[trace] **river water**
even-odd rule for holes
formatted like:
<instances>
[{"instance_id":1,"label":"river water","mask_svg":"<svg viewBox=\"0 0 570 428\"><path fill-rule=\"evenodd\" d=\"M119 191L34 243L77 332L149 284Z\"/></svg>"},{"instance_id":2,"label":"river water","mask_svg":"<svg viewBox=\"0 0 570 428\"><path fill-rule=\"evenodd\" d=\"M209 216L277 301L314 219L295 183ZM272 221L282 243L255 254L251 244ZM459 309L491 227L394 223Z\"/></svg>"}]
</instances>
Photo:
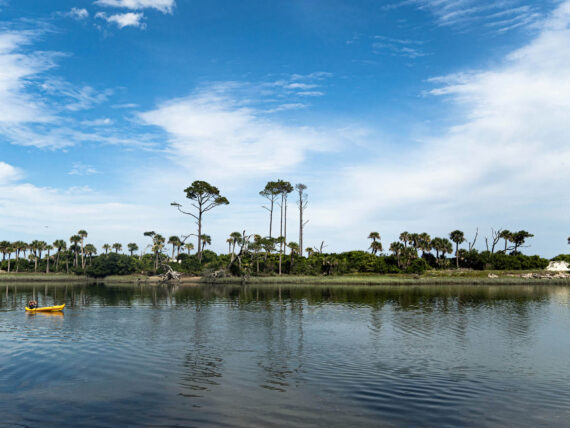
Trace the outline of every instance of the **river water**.
<instances>
[{"instance_id":1,"label":"river water","mask_svg":"<svg viewBox=\"0 0 570 428\"><path fill-rule=\"evenodd\" d=\"M140 286L0 284L0 425L47 426L365 426L570 426L570 288L541 286L348 287L338 286L200 286L183 288ZM41 305L67 303L64 314L25 314L24 305L35 295Z\"/></svg>"}]
</instances>

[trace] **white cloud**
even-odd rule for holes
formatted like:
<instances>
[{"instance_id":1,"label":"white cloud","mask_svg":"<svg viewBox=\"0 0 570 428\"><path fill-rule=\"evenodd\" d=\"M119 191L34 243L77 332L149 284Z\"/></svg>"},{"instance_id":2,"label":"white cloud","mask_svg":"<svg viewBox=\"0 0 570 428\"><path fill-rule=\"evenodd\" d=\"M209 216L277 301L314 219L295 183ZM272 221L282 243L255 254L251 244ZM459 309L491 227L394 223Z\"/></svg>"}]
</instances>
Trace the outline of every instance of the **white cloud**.
<instances>
[{"instance_id":1,"label":"white cloud","mask_svg":"<svg viewBox=\"0 0 570 428\"><path fill-rule=\"evenodd\" d=\"M64 15L73 19L80 20L81 20L85 19L89 17L89 13L86 9L82 8L77 8L73 7L69 12L64 13Z\"/></svg>"},{"instance_id":2,"label":"white cloud","mask_svg":"<svg viewBox=\"0 0 570 428\"><path fill-rule=\"evenodd\" d=\"M570 208L568 185L570 181L570 80L567 75L570 68L570 2L564 2L542 26L540 34L528 44L507 56L502 65L492 69L441 77L431 81L444 85L431 91L432 96L444 96L458 108L464 118L437 137L424 139L416 149L410 149L396 157L374 159L366 165L357 165L345 169L333 187L336 193L352 195L342 203L353 208L351 216L345 216L340 208L325 217L326 207L321 207L320 221L325 226L361 223L364 230L376 223L393 219L415 222L420 218L426 228L439 224L445 230L462 224L528 228L532 225L541 230L544 241L563 231ZM401 230L410 228L401 223Z\"/></svg>"},{"instance_id":3,"label":"white cloud","mask_svg":"<svg viewBox=\"0 0 570 428\"><path fill-rule=\"evenodd\" d=\"M122 14L108 15L103 12L98 12L94 17L106 20L108 23L112 23L118 26L118 28L132 27L144 29L146 25L143 21L144 17L143 13L136 13L130 12Z\"/></svg>"},{"instance_id":4,"label":"white cloud","mask_svg":"<svg viewBox=\"0 0 570 428\"><path fill-rule=\"evenodd\" d=\"M169 151L175 161L192 169L209 175L228 177L238 174L242 177L257 176L289 170L304 161L310 152L334 150L338 139L310 127L290 126L264 118L266 111L243 106L237 99L214 90L206 90L182 99L177 99L164 103L154 110L139 115L146 124L158 126L165 130L169 137Z\"/></svg>"},{"instance_id":5,"label":"white cloud","mask_svg":"<svg viewBox=\"0 0 570 428\"><path fill-rule=\"evenodd\" d=\"M175 0L97 0L93 3L100 6L111 7L123 8L135 10L139 10L148 8L153 9L159 10L163 13L172 13L172 11L175 6Z\"/></svg>"},{"instance_id":6,"label":"white cloud","mask_svg":"<svg viewBox=\"0 0 570 428\"><path fill-rule=\"evenodd\" d=\"M45 122L51 120L52 116L41 101L26 92L27 82L39 74L53 66L53 54L43 53L29 54L25 55L19 52L21 47L30 43L35 35L33 32L5 32L0 34L0 127L25 122Z\"/></svg>"},{"instance_id":7,"label":"white cloud","mask_svg":"<svg viewBox=\"0 0 570 428\"><path fill-rule=\"evenodd\" d=\"M16 168L4 162L0 162L0 185L5 185L20 179L21 177L21 172Z\"/></svg>"}]
</instances>

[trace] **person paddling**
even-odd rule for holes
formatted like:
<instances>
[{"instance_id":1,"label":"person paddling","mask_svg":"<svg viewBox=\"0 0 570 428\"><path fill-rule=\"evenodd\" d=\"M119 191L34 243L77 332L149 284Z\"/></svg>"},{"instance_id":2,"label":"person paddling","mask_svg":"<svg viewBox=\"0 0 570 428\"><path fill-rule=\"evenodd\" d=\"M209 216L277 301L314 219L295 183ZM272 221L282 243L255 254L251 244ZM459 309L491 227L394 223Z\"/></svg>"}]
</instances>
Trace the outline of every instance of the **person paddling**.
<instances>
[{"instance_id":1,"label":"person paddling","mask_svg":"<svg viewBox=\"0 0 570 428\"><path fill-rule=\"evenodd\" d=\"M36 300L30 300L28 303L28 308L31 309L36 309L38 306L38 304Z\"/></svg>"}]
</instances>

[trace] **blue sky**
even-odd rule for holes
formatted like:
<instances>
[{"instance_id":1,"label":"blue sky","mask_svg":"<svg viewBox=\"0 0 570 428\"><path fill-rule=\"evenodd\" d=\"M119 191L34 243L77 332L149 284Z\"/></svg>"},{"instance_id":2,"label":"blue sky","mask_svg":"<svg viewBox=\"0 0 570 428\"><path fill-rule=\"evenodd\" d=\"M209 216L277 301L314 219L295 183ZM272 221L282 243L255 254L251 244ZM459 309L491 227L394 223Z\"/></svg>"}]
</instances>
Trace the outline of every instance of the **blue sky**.
<instances>
[{"instance_id":1,"label":"blue sky","mask_svg":"<svg viewBox=\"0 0 570 428\"><path fill-rule=\"evenodd\" d=\"M279 178L308 185L309 201L305 242L311 246L325 242L329 251L367 248L366 236L372 229L380 232L385 248L404 230L442 236L459 227L470 240L479 227L478 249L492 228L527 229L536 235L527 251L550 256L567 251L570 169L570 2L510 0L270 1L108 0L0 0L0 234L3 239L59 239L84 228L97 247L106 242L145 242L142 232L153 229L165 235L193 233L194 223L168 205L174 200L184 202L183 188L200 178L218 186L231 203L208 214L205 229L213 238L213 250L224 251L226 237L235 230L267 234L268 220L259 192L267 181ZM291 197L288 241L298 241L294 197Z\"/></svg>"}]
</instances>

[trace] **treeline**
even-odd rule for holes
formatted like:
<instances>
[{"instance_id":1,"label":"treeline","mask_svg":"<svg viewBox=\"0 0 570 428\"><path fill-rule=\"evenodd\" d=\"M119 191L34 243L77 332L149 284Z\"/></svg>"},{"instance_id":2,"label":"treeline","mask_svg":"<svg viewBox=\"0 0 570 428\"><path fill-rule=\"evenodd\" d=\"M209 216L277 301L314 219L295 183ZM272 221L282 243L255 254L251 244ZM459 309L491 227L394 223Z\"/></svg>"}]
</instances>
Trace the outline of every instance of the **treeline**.
<instances>
[{"instance_id":1,"label":"treeline","mask_svg":"<svg viewBox=\"0 0 570 428\"><path fill-rule=\"evenodd\" d=\"M130 255L122 254L122 244L105 244L103 254L99 255L93 245L84 243L87 232L70 237L71 244L69 248L64 240L56 240L51 246L36 240L29 245L0 242L2 257L1 268L6 271L19 272L56 272L84 274L94 277L139 273L148 275L164 273L169 267L176 271L194 275L227 275L246 276L287 274L300 275L337 275L355 273L408 273L421 274L430 269L464 268L478 270L501 270L544 269L550 260L536 256L527 256L513 249L509 251L509 241L497 252L485 251L479 252L469 244L467 248L459 248L463 242L460 231L453 231L450 235L454 240L438 237L431 239L427 233L418 234L403 232L400 236L400 240L392 243L387 254L383 254L380 236L377 232L370 233L371 244L368 251L351 251L339 253L325 253L322 248L307 249L307 256L302 256L296 243L288 243L288 255L280 252L280 239L234 232L228 238L228 254L218 254L201 246L201 253L192 253L194 246L190 243L185 243L177 236L172 236L167 239L153 231L143 233L149 240L150 253L135 254L139 247L133 243L127 245ZM560 255L554 259L570 262L570 255ZM457 249L453 255L455 245Z\"/></svg>"},{"instance_id":2,"label":"treeline","mask_svg":"<svg viewBox=\"0 0 570 428\"><path fill-rule=\"evenodd\" d=\"M550 261L538 256L526 256L520 252L532 234L526 231L492 230L490 238L485 237L486 250L481 252L475 249L479 231L469 243L461 230L454 230L445 237L432 237L427 233L401 232L398 241L392 242L385 253L379 232L371 232L369 251L352 251L340 253L326 253L324 241L318 246L304 248L303 233L308 222L303 215L308 203L307 186L301 183L295 185L281 179L269 182L259 193L268 203L262 207L269 213L268 235L249 234L245 231L231 233L227 239L228 254L217 254L205 248L213 243L210 235L204 233L204 219L206 214L216 207L229 204L228 199L220 194L219 189L204 181L194 181L184 192L191 205L189 209L176 202L172 203L180 212L193 218L197 225L197 232L167 238L154 231L148 231L143 234L148 240L147 246L139 253L139 246L135 243L126 244L128 255L124 255L122 243L104 244L100 255L93 244L86 242L88 235L87 230L80 230L69 238L69 243L61 238L51 243L35 240L30 243L1 241L0 248L2 255L1 269L10 272L59 272L85 274L96 277L136 273L155 274L171 269L184 273L200 275L208 274L257 275L289 274L308 275L359 273L422 273L429 269L467 268L479 270L488 269L497 270L544 269ZM287 241L287 216L289 195L295 191L297 195L296 202L299 211L298 242ZM275 210L279 215L279 232L275 237L277 226L273 224ZM562 255L556 259L569 261ZM187 241L195 238L196 250L193 243Z\"/></svg>"}]
</instances>

